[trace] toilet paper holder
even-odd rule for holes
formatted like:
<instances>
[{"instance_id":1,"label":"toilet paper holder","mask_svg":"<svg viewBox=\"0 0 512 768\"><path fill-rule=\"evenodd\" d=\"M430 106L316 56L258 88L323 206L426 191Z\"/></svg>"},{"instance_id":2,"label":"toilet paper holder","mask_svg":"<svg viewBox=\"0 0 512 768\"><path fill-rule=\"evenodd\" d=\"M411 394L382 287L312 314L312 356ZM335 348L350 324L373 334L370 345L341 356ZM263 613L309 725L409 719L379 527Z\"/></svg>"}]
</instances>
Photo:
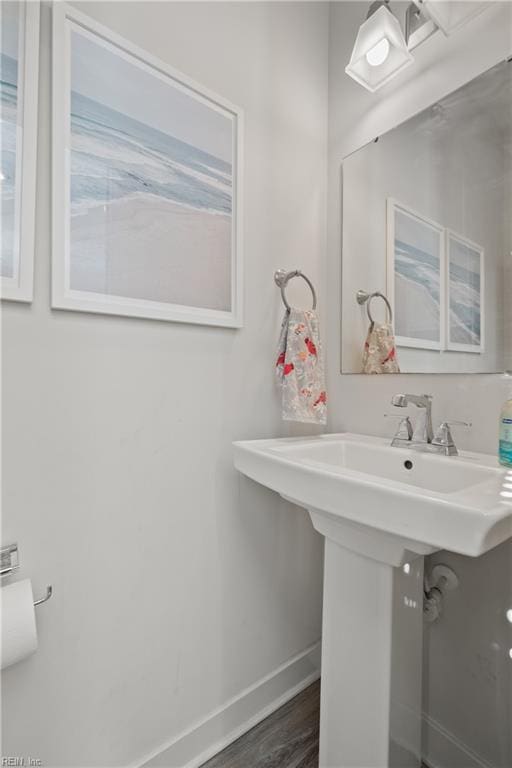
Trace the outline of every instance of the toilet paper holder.
<instances>
[{"instance_id":1,"label":"toilet paper holder","mask_svg":"<svg viewBox=\"0 0 512 768\"><path fill-rule=\"evenodd\" d=\"M1 548L0 551L0 577L9 576L19 568L19 555L17 542ZM41 598L35 601L34 602L34 607L42 604L48 601L52 597L53 591L52 585L48 585L46 588L46 594Z\"/></svg>"},{"instance_id":2,"label":"toilet paper holder","mask_svg":"<svg viewBox=\"0 0 512 768\"><path fill-rule=\"evenodd\" d=\"M34 607L35 607L42 604L46 602L51 598L53 593L53 589L52 585L47 585L46 589L46 593L45 596L39 599L34 601Z\"/></svg>"}]
</instances>

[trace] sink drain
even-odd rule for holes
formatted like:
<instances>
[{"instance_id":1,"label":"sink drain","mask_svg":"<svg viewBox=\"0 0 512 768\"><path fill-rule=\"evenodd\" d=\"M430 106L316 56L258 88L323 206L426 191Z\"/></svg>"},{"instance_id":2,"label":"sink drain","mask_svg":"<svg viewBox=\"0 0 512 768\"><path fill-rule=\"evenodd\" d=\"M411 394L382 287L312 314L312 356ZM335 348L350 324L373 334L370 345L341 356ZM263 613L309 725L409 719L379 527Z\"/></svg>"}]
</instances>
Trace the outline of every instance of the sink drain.
<instances>
[{"instance_id":1,"label":"sink drain","mask_svg":"<svg viewBox=\"0 0 512 768\"><path fill-rule=\"evenodd\" d=\"M407 470L411 470L413 467L413 463L411 460L408 460L404 461L404 466Z\"/></svg>"}]
</instances>

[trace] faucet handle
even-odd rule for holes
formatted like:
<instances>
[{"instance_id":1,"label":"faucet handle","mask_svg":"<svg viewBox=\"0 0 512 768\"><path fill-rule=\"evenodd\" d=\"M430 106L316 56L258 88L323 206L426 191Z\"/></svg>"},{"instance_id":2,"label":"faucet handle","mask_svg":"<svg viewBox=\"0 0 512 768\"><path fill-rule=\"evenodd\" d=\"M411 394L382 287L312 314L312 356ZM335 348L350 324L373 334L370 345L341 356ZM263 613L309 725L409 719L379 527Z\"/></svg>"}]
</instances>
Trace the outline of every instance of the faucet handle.
<instances>
[{"instance_id":1,"label":"faucet handle","mask_svg":"<svg viewBox=\"0 0 512 768\"><path fill-rule=\"evenodd\" d=\"M391 414L385 413L384 417L400 421L394 437L393 441L411 441L413 434L413 427L409 416L404 416L396 414Z\"/></svg>"},{"instance_id":2,"label":"faucet handle","mask_svg":"<svg viewBox=\"0 0 512 768\"><path fill-rule=\"evenodd\" d=\"M458 420L452 420L448 421L443 421L436 432L436 440L437 436L441 436L444 434L451 432L450 427L455 426L462 426L468 428L472 427L472 423Z\"/></svg>"},{"instance_id":3,"label":"faucet handle","mask_svg":"<svg viewBox=\"0 0 512 768\"><path fill-rule=\"evenodd\" d=\"M473 425L469 422L453 420L454 421L443 421L437 429L432 441L432 445L444 447L448 455L458 455L458 452L454 442L450 427L455 426L463 426L468 428Z\"/></svg>"}]
</instances>

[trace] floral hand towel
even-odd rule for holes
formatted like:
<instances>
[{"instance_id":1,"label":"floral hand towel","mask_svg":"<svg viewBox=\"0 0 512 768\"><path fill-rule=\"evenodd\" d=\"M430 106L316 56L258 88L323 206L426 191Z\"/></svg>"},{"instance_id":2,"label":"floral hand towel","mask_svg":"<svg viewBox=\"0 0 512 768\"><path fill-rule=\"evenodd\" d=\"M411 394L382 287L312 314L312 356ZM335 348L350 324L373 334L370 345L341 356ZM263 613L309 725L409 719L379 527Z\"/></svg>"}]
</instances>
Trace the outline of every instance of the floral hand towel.
<instances>
[{"instance_id":1,"label":"floral hand towel","mask_svg":"<svg viewBox=\"0 0 512 768\"><path fill-rule=\"evenodd\" d=\"M368 334L365 343L363 355L363 373L370 374L400 373L400 369L397 357L395 340L392 326L388 323L380 324L376 323L372 323L369 328Z\"/></svg>"},{"instance_id":2,"label":"floral hand towel","mask_svg":"<svg viewBox=\"0 0 512 768\"><path fill-rule=\"evenodd\" d=\"M326 394L321 344L319 335L318 318L315 310L305 311L293 309L286 311L281 328L277 351L276 374L282 390L282 419L287 420L322 424L326 424Z\"/></svg>"}]
</instances>

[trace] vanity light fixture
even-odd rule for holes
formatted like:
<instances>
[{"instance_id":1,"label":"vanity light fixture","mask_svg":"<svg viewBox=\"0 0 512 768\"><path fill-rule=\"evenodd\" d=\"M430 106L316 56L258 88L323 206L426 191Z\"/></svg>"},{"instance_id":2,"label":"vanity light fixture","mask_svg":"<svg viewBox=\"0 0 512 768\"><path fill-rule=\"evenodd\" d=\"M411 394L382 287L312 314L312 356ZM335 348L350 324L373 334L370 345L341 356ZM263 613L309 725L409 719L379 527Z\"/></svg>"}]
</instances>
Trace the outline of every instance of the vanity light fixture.
<instances>
[{"instance_id":1,"label":"vanity light fixture","mask_svg":"<svg viewBox=\"0 0 512 768\"><path fill-rule=\"evenodd\" d=\"M407 46L399 21L389 9L389 0L377 0L370 5L366 19L360 27L355 42L350 61L344 71L362 86L373 92L385 84L399 72L413 62L413 58Z\"/></svg>"},{"instance_id":2,"label":"vanity light fixture","mask_svg":"<svg viewBox=\"0 0 512 768\"><path fill-rule=\"evenodd\" d=\"M444 33L445 35L449 35L470 21L492 4L489 0L485 1L467 0L457 0L457 2L446 2L446 0L423 0L421 3L430 17Z\"/></svg>"},{"instance_id":3,"label":"vanity light fixture","mask_svg":"<svg viewBox=\"0 0 512 768\"><path fill-rule=\"evenodd\" d=\"M366 19L359 28L350 60L344 71L363 87L373 92L382 86L414 61L407 46L400 23L389 9L389 0L377 0L370 5Z\"/></svg>"},{"instance_id":4,"label":"vanity light fixture","mask_svg":"<svg viewBox=\"0 0 512 768\"><path fill-rule=\"evenodd\" d=\"M425 4L420 0L414 0L407 8L405 18L405 36L408 49L411 51L426 40L438 30L438 25L425 9Z\"/></svg>"},{"instance_id":5,"label":"vanity light fixture","mask_svg":"<svg viewBox=\"0 0 512 768\"><path fill-rule=\"evenodd\" d=\"M370 6L365 20L359 29L350 61L344 71L361 85L373 93L384 85L413 61L412 50L429 38L440 28L447 36L471 20L492 3L487 2L459 0L455 3L444 0L412 0L405 12L405 36L399 21L390 9L390 0L375 0Z\"/></svg>"}]
</instances>

